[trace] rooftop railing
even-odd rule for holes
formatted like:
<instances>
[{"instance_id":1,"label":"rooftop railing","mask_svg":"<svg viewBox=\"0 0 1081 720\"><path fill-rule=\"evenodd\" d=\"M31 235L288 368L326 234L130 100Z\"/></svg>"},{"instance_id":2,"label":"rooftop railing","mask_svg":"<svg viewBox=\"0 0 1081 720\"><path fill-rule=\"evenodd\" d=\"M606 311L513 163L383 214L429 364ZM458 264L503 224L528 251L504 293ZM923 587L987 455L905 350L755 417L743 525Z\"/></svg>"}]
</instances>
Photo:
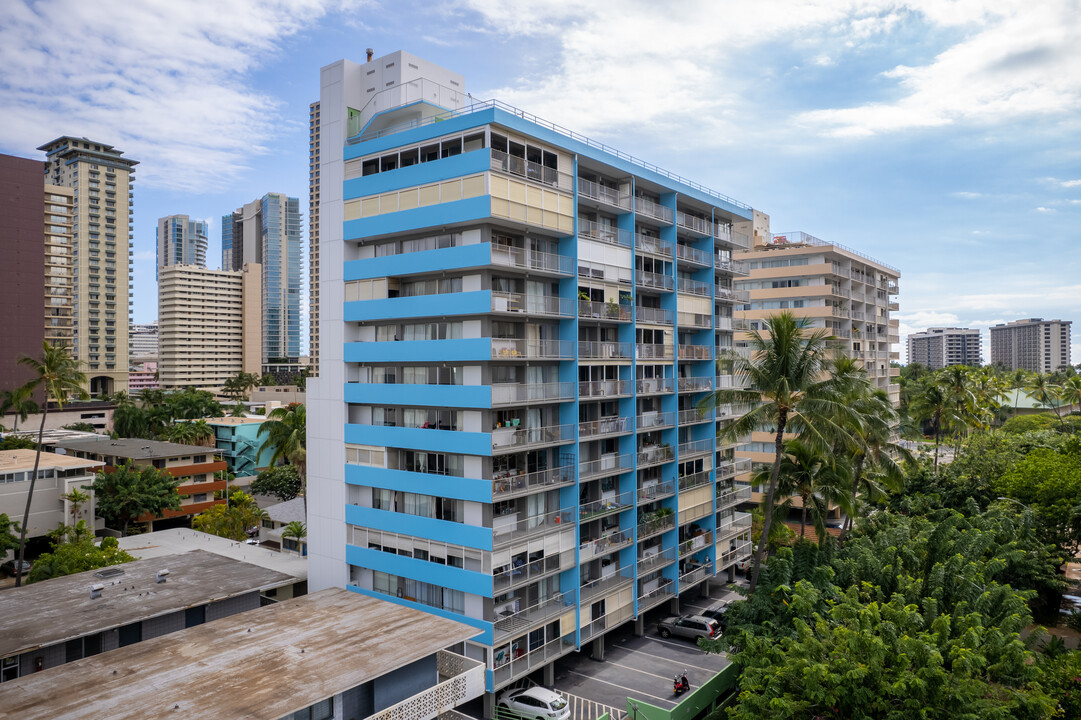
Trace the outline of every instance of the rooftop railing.
<instances>
[{"instance_id":1,"label":"rooftop railing","mask_svg":"<svg viewBox=\"0 0 1081 720\"><path fill-rule=\"evenodd\" d=\"M797 245L808 245L820 247L834 247L863 258L899 274L899 270L868 255L839 243L825 241L802 231L781 233L774 233L772 246Z\"/></svg>"}]
</instances>

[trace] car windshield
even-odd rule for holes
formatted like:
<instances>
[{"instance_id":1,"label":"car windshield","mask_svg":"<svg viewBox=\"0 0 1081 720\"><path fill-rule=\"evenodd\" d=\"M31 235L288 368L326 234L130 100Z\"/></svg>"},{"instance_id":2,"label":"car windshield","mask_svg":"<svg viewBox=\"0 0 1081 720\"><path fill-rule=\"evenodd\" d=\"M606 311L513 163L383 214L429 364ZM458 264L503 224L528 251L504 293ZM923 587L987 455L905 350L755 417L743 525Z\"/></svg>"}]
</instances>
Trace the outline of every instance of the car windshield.
<instances>
[{"instance_id":1,"label":"car windshield","mask_svg":"<svg viewBox=\"0 0 1081 720\"><path fill-rule=\"evenodd\" d=\"M549 703L553 710L561 710L566 707L567 703L566 699L560 696Z\"/></svg>"}]
</instances>

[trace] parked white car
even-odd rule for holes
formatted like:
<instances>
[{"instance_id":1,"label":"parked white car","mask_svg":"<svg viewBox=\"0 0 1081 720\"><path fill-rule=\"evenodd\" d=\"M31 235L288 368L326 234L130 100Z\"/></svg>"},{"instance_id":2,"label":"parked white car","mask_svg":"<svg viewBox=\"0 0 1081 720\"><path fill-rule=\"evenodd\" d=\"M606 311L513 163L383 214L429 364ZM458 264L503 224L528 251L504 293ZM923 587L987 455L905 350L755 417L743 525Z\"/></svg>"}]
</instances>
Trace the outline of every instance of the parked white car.
<instances>
[{"instance_id":1,"label":"parked white car","mask_svg":"<svg viewBox=\"0 0 1081 720\"><path fill-rule=\"evenodd\" d=\"M500 710L531 720L569 720L570 712L566 699L557 693L542 687L531 687L511 690L504 693L499 697L497 705Z\"/></svg>"}]
</instances>

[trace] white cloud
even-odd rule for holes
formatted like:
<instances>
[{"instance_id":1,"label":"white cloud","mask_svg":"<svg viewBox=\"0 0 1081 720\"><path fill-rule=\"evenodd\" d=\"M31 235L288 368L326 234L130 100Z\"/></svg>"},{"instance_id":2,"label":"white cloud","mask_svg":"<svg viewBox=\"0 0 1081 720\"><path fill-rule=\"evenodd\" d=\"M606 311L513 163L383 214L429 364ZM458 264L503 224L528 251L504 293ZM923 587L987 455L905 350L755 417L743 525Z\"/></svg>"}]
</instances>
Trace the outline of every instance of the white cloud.
<instances>
[{"instance_id":1,"label":"white cloud","mask_svg":"<svg viewBox=\"0 0 1081 720\"><path fill-rule=\"evenodd\" d=\"M952 193L952 196L963 199L974 199L978 198L983 197L983 194L978 192L960 191L958 192Z\"/></svg>"},{"instance_id":2,"label":"white cloud","mask_svg":"<svg viewBox=\"0 0 1081 720\"><path fill-rule=\"evenodd\" d=\"M244 170L246 156L266 151L282 123L276 98L253 91L245 84L249 73L277 51L278 43L324 14L331 0L186 0L182 2L85 2L81 0L20 0L5 4L0 30L0 66L5 69L0 91L5 120L0 125L0 145L23 154L60 135L85 136L111 144L142 163L137 170L140 182L187 191L206 191L222 187Z\"/></svg>"},{"instance_id":3,"label":"white cloud","mask_svg":"<svg viewBox=\"0 0 1081 720\"><path fill-rule=\"evenodd\" d=\"M1040 206L1036 208L1036 212L1047 213L1054 212L1054 209L1042 206Z\"/></svg>"},{"instance_id":4,"label":"white cloud","mask_svg":"<svg viewBox=\"0 0 1081 720\"><path fill-rule=\"evenodd\" d=\"M1074 179L1076 180L1061 181L1061 186L1065 188L1070 188L1074 187L1081 186L1081 179Z\"/></svg>"}]
</instances>

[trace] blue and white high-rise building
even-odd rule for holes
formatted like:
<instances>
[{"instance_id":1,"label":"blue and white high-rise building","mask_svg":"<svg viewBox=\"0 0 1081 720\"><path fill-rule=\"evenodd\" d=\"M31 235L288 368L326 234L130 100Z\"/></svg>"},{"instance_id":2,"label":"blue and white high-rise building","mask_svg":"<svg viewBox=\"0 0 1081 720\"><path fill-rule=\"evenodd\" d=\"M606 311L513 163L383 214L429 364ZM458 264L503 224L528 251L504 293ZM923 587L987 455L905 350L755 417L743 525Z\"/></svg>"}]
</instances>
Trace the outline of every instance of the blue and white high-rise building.
<instances>
[{"instance_id":1,"label":"blue and white high-rise building","mask_svg":"<svg viewBox=\"0 0 1081 720\"><path fill-rule=\"evenodd\" d=\"M156 273L166 267L180 265L192 265L206 269L206 257L208 246L208 222L201 220L193 220L187 215L173 215L159 218L156 231Z\"/></svg>"},{"instance_id":2,"label":"blue and white high-rise building","mask_svg":"<svg viewBox=\"0 0 1081 720\"><path fill-rule=\"evenodd\" d=\"M470 623L479 631L464 653L486 662L488 689L493 692L665 604L669 604L750 555L750 517L735 506L750 499L746 462L735 458L735 444L718 444L717 428L732 418L731 410L700 412L698 403L713 389L733 382L715 361L733 346L734 280L748 271L731 253L748 246L756 213L749 206L499 102L473 102L461 76L402 51L361 64L342 60L321 69L320 369L308 385L309 574L313 589L341 586Z\"/></svg>"}]
</instances>

